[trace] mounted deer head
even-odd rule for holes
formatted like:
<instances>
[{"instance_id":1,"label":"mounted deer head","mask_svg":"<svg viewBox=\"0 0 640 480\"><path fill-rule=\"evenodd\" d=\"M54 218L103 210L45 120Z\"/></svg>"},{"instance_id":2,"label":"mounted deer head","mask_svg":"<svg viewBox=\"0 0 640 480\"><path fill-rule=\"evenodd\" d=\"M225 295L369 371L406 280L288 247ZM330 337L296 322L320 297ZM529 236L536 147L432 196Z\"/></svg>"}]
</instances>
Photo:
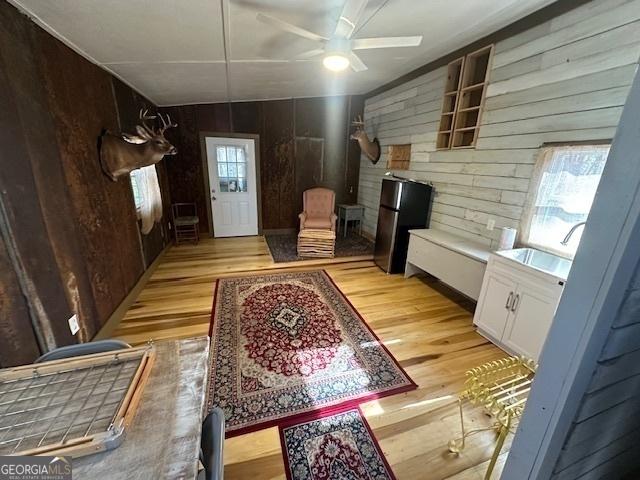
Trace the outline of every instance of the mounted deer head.
<instances>
[{"instance_id":1,"label":"mounted deer head","mask_svg":"<svg viewBox=\"0 0 640 480\"><path fill-rule=\"evenodd\" d=\"M374 164L376 164L380 157L381 153L380 145L376 137L371 141L370 141L364 129L365 125L360 115L351 124L356 127L356 131L350 136L350 138L357 141L362 151L370 160Z\"/></svg>"},{"instance_id":2,"label":"mounted deer head","mask_svg":"<svg viewBox=\"0 0 640 480\"><path fill-rule=\"evenodd\" d=\"M107 131L101 137L100 157L102 168L106 175L114 181L136 169L158 163L166 155L173 155L177 154L177 149L166 140L163 132L178 125L172 122L168 114L166 119L161 114L157 114L162 124L161 128L155 129L146 124L148 120L153 120L158 117L148 115L148 110L141 110L139 114L140 124L136 126L137 135L125 134L117 135Z\"/></svg>"}]
</instances>

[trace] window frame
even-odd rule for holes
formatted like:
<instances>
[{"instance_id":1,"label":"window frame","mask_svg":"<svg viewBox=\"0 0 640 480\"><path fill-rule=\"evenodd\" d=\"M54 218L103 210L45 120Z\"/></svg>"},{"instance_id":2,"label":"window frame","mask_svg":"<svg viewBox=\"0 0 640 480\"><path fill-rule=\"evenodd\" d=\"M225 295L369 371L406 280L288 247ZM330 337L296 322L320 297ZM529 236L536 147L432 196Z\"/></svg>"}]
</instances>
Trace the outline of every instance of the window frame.
<instances>
[{"instance_id":1,"label":"window frame","mask_svg":"<svg viewBox=\"0 0 640 480\"><path fill-rule=\"evenodd\" d=\"M521 246L533 248L572 260L576 253L570 253L561 249L555 249L551 246L530 241L531 228L535 212L535 204L542 179L545 167L551 159L555 150L563 148L586 148L591 147L596 148L611 147L611 140L599 140L601 141L554 143L543 144L537 156L523 210L523 214L521 220L521 230L519 236Z\"/></svg>"}]
</instances>

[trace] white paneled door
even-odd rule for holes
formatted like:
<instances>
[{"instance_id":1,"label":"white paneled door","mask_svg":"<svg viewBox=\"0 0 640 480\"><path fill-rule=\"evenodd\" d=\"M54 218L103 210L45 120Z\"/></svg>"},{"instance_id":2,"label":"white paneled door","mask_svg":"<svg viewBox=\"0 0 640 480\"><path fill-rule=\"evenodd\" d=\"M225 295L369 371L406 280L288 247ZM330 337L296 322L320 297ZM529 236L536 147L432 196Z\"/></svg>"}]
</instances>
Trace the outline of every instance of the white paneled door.
<instances>
[{"instance_id":1,"label":"white paneled door","mask_svg":"<svg viewBox=\"0 0 640 480\"><path fill-rule=\"evenodd\" d=\"M250 236L258 234L257 193L256 172L255 141L251 139L211 137L206 137L206 146L210 186L210 194L212 210L214 237Z\"/></svg>"}]
</instances>

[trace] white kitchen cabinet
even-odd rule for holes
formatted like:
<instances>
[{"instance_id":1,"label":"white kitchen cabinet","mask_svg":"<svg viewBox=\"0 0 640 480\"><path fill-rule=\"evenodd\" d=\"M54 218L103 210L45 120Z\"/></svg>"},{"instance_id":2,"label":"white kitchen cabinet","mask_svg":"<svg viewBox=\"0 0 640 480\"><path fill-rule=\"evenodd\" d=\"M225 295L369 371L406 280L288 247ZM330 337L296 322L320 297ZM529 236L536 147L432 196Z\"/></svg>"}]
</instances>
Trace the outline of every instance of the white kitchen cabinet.
<instances>
[{"instance_id":1,"label":"white kitchen cabinet","mask_svg":"<svg viewBox=\"0 0 640 480\"><path fill-rule=\"evenodd\" d=\"M474 319L479 332L495 343L511 353L522 355L537 361L550 327L563 289L564 279L531 268L493 253L489 259Z\"/></svg>"},{"instance_id":2,"label":"white kitchen cabinet","mask_svg":"<svg viewBox=\"0 0 640 480\"><path fill-rule=\"evenodd\" d=\"M482 315L478 317L479 326L487 333L496 339L502 339L510 312L508 306L514 297L514 293L517 288L517 283L509 278L504 276L494 274L493 272L487 271L481 292L480 303L482 306Z\"/></svg>"}]
</instances>

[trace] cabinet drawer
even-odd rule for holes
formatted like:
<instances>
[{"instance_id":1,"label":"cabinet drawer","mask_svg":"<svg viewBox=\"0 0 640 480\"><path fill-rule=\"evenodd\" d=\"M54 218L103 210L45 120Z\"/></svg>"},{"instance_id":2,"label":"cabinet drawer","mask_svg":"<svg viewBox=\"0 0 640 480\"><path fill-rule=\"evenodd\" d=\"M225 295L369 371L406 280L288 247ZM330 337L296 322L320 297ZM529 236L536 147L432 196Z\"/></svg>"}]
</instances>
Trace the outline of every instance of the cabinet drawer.
<instances>
[{"instance_id":1,"label":"cabinet drawer","mask_svg":"<svg viewBox=\"0 0 640 480\"><path fill-rule=\"evenodd\" d=\"M424 271L432 275L450 286L475 300L478 299L486 266L486 264L454 251L412 235L410 239L407 261Z\"/></svg>"}]
</instances>

